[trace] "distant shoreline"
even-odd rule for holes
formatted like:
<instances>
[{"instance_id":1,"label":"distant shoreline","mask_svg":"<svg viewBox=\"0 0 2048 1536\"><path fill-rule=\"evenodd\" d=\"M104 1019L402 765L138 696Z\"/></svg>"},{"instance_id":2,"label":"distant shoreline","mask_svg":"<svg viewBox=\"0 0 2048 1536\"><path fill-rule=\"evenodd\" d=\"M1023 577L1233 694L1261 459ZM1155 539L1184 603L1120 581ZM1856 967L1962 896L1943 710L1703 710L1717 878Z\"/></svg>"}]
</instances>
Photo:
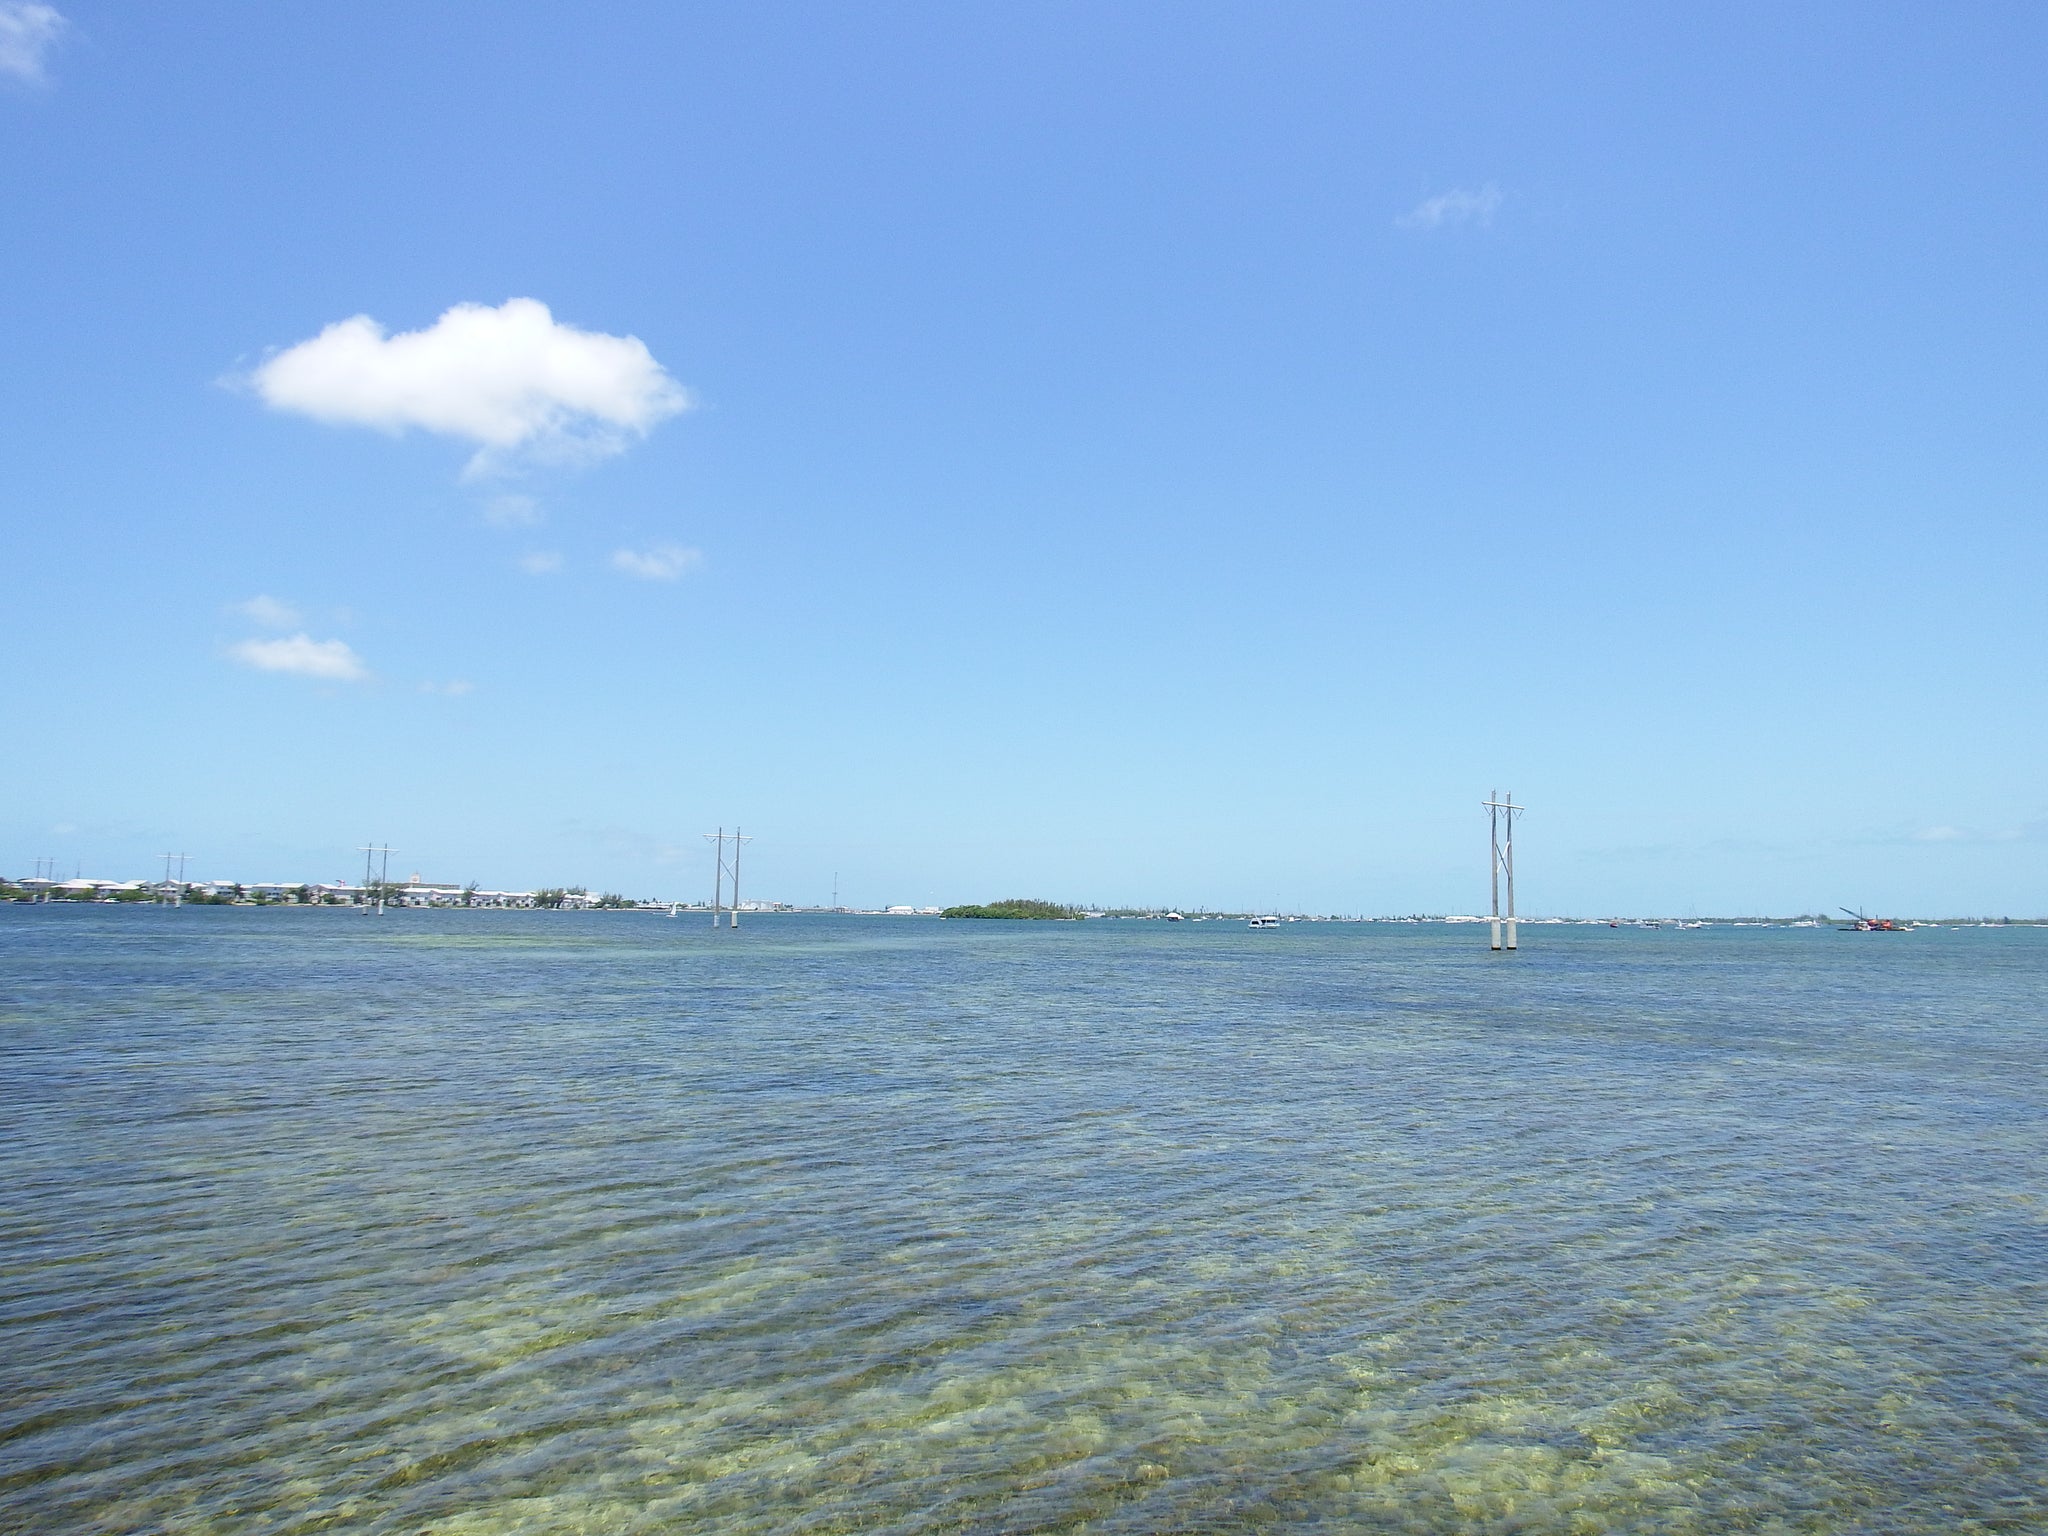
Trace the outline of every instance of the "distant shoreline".
<instances>
[{"instance_id":1,"label":"distant shoreline","mask_svg":"<svg viewBox=\"0 0 2048 1536\"><path fill-rule=\"evenodd\" d=\"M1724 928L1850 930L1850 919L1803 916L1684 917L1658 916L1517 916L1519 927L1581 927L1685 931ZM1256 916L1272 917L1281 924L1413 927L1486 925L1492 919L1483 915L1330 915L1235 912L1184 912L1169 920L1176 926L1216 923L1241 924ZM561 912L602 915L623 914L709 918L713 908L703 903L636 902L622 905L557 907L438 904L420 905L392 902L384 915L411 912L544 915ZM782 904L741 907L742 917L829 916L943 920L939 909L820 907ZM154 907L165 905L153 896L107 896L43 895L0 887L0 907ZM1921 929L2048 927L2048 916L1894 917L1899 934ZM182 906L364 914L372 910L364 904L271 900L187 899ZM1168 923L1168 911L1081 909L1068 921ZM718 908L721 922L732 909Z\"/></svg>"}]
</instances>

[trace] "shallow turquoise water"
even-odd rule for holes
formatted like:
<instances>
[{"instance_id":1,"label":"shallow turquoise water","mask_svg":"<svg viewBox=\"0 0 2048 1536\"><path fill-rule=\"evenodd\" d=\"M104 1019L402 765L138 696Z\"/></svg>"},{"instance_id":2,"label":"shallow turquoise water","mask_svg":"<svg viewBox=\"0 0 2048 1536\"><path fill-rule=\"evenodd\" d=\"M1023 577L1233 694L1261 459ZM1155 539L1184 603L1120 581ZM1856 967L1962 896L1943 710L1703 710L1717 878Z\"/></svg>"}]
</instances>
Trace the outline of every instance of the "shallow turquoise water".
<instances>
[{"instance_id":1,"label":"shallow turquoise water","mask_svg":"<svg viewBox=\"0 0 2048 1536\"><path fill-rule=\"evenodd\" d=\"M2048 1529L2047 933L1533 929L1519 958L1490 958L1476 928L986 923L780 917L732 934L655 915L0 908L0 1529L97 1532L1701 1531L1927 1531Z\"/></svg>"}]
</instances>

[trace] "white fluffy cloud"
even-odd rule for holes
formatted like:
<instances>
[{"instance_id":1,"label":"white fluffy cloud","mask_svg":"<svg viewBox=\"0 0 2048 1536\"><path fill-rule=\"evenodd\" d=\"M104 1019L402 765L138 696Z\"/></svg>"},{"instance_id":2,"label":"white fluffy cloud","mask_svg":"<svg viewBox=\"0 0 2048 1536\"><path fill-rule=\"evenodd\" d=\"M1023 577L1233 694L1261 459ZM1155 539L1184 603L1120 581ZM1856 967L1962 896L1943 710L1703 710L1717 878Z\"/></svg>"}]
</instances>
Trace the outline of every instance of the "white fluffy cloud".
<instances>
[{"instance_id":1,"label":"white fluffy cloud","mask_svg":"<svg viewBox=\"0 0 2048 1536\"><path fill-rule=\"evenodd\" d=\"M299 612L289 604L265 595L259 595L244 602L233 605L233 611L263 627L273 629L287 629L295 627L304 622Z\"/></svg>"},{"instance_id":2,"label":"white fluffy cloud","mask_svg":"<svg viewBox=\"0 0 2048 1536\"><path fill-rule=\"evenodd\" d=\"M1426 199L1396 221L1401 228L1432 230L1463 223L1489 224L1505 198L1497 183L1489 182L1477 188L1455 188Z\"/></svg>"},{"instance_id":3,"label":"white fluffy cloud","mask_svg":"<svg viewBox=\"0 0 2048 1536\"><path fill-rule=\"evenodd\" d=\"M360 658L342 639L315 641L303 632L287 637L269 640L244 640L230 647L229 654L243 664L259 670L296 675L331 681L355 682L367 679L370 674Z\"/></svg>"},{"instance_id":4,"label":"white fluffy cloud","mask_svg":"<svg viewBox=\"0 0 2048 1536\"><path fill-rule=\"evenodd\" d=\"M671 544L659 544L640 551L621 548L615 551L611 563L618 570L643 579L673 581L701 563L703 557L699 550Z\"/></svg>"},{"instance_id":5,"label":"white fluffy cloud","mask_svg":"<svg viewBox=\"0 0 2048 1536\"><path fill-rule=\"evenodd\" d=\"M65 18L53 7L30 0L0 0L0 74L32 82L43 79L45 55L67 26Z\"/></svg>"},{"instance_id":6,"label":"white fluffy cloud","mask_svg":"<svg viewBox=\"0 0 2048 1536\"><path fill-rule=\"evenodd\" d=\"M545 303L517 297L497 307L457 304L426 329L392 335L366 314L339 321L261 364L249 381L268 406L334 424L363 425L394 433L415 427L479 444L471 471L484 471L520 453L542 459L579 459L615 453L663 419L688 408L688 396L638 339L585 331L555 320Z\"/></svg>"}]
</instances>

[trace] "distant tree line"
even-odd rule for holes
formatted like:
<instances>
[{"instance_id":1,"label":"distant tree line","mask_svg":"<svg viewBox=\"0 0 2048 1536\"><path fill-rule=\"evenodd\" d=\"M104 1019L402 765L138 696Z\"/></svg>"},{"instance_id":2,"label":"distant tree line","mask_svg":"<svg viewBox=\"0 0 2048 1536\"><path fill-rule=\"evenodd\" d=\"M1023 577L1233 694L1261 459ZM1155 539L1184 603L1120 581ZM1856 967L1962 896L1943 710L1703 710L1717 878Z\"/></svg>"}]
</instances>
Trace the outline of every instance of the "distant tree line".
<instances>
[{"instance_id":1,"label":"distant tree line","mask_svg":"<svg viewBox=\"0 0 2048 1536\"><path fill-rule=\"evenodd\" d=\"M984 904L955 906L944 909L940 915L944 918L971 919L1077 920L1084 916L1080 910L1073 907L1035 899L1010 898Z\"/></svg>"}]
</instances>

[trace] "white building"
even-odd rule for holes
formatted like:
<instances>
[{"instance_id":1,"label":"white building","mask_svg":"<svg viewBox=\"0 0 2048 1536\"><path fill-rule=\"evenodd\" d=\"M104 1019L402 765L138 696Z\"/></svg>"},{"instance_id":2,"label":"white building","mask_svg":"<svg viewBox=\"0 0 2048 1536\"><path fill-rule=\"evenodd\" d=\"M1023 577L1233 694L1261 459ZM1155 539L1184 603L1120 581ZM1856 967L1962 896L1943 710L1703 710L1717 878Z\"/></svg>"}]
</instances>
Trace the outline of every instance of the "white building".
<instances>
[{"instance_id":1,"label":"white building","mask_svg":"<svg viewBox=\"0 0 2048 1536\"><path fill-rule=\"evenodd\" d=\"M452 885L421 882L416 874L407 884L399 888L393 898L396 904L412 907L460 906L464 904L464 892L462 887Z\"/></svg>"},{"instance_id":2,"label":"white building","mask_svg":"<svg viewBox=\"0 0 2048 1536\"><path fill-rule=\"evenodd\" d=\"M77 878L57 883L53 889L75 896L90 895L99 898L109 898L115 895L140 889L141 882L130 881L126 882L86 878Z\"/></svg>"}]
</instances>

